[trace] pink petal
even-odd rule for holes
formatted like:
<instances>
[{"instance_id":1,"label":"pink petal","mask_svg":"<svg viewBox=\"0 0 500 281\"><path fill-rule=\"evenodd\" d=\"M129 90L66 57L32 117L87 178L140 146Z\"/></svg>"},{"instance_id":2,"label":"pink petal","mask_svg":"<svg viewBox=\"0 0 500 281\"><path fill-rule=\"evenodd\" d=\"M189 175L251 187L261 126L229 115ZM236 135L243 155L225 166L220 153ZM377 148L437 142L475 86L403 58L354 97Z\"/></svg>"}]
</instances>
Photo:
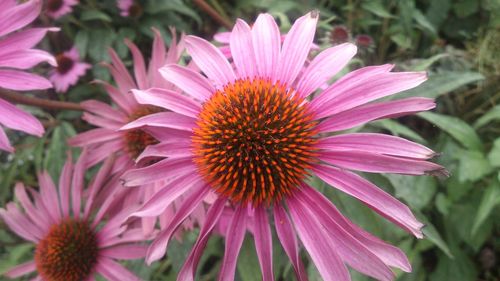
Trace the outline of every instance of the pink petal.
<instances>
[{"instance_id":1,"label":"pink petal","mask_svg":"<svg viewBox=\"0 0 500 281\"><path fill-rule=\"evenodd\" d=\"M273 261L272 254L273 249L271 232L266 210L263 206L255 208L254 223L254 229L255 245L258 258L262 273L262 281L270 281L274 280L272 261Z\"/></svg>"},{"instance_id":2,"label":"pink petal","mask_svg":"<svg viewBox=\"0 0 500 281\"><path fill-rule=\"evenodd\" d=\"M192 173L196 171L196 167L194 165L191 158L178 158L176 159L165 159L158 162L147 167L136 169L132 169L126 172L122 177L125 186L136 186L161 180L166 179L173 178L177 176L183 175L187 173Z\"/></svg>"},{"instance_id":3,"label":"pink petal","mask_svg":"<svg viewBox=\"0 0 500 281\"><path fill-rule=\"evenodd\" d=\"M34 261L30 261L19 265L12 268L7 271L2 275L4 275L10 278L17 278L29 273L30 273L36 270L36 265Z\"/></svg>"},{"instance_id":4,"label":"pink petal","mask_svg":"<svg viewBox=\"0 0 500 281\"><path fill-rule=\"evenodd\" d=\"M123 244L133 242L141 242L145 240L145 238L142 229L137 228L137 229L128 230L121 235L106 240L100 241L99 246L102 248L120 244ZM100 234L99 232L98 235Z\"/></svg>"},{"instance_id":5,"label":"pink petal","mask_svg":"<svg viewBox=\"0 0 500 281\"><path fill-rule=\"evenodd\" d=\"M214 35L213 39L218 42L221 43L230 44L231 32L219 32ZM240 20L241 19L237 19L237 22ZM235 23L237 24L239 23ZM233 30L234 32L234 29Z\"/></svg>"},{"instance_id":6,"label":"pink petal","mask_svg":"<svg viewBox=\"0 0 500 281\"><path fill-rule=\"evenodd\" d=\"M133 129L139 128L143 126L149 126L165 128L169 128L179 130L187 131L191 132L196 125L195 119L187 116L172 112L161 112L159 113L151 114L140 118L133 121L120 128L120 130L124 130Z\"/></svg>"},{"instance_id":7,"label":"pink petal","mask_svg":"<svg viewBox=\"0 0 500 281\"><path fill-rule=\"evenodd\" d=\"M17 49L7 53L0 54L0 67L5 67L19 69L28 69L33 67L42 62L47 62L55 67L57 64L54 57L49 53L45 51L34 49Z\"/></svg>"},{"instance_id":8,"label":"pink petal","mask_svg":"<svg viewBox=\"0 0 500 281\"><path fill-rule=\"evenodd\" d=\"M82 118L82 119L91 124L97 127L107 128L108 129L112 130L116 130L123 126L123 122L119 122L112 120L96 115L91 114L87 112L84 112Z\"/></svg>"},{"instance_id":9,"label":"pink petal","mask_svg":"<svg viewBox=\"0 0 500 281\"><path fill-rule=\"evenodd\" d=\"M50 81L40 76L33 74L15 70L2 69L0 72L0 87L4 88L18 91L39 90L47 89L53 87Z\"/></svg>"},{"instance_id":10,"label":"pink petal","mask_svg":"<svg viewBox=\"0 0 500 281\"><path fill-rule=\"evenodd\" d=\"M128 114L131 114L134 110L137 105L138 105L135 101L132 96L127 94L125 95L118 89L106 82L102 81L95 81L95 83L100 84L104 87L106 91L113 101L116 104Z\"/></svg>"},{"instance_id":11,"label":"pink petal","mask_svg":"<svg viewBox=\"0 0 500 281\"><path fill-rule=\"evenodd\" d=\"M16 32L1 40L0 43L0 55L6 52L10 52L11 47L15 45L15 48L19 50L24 49L28 49L32 48L42 40L48 31L59 31L59 28L33 28L25 30Z\"/></svg>"},{"instance_id":12,"label":"pink petal","mask_svg":"<svg viewBox=\"0 0 500 281\"><path fill-rule=\"evenodd\" d=\"M434 99L422 98L408 98L399 100L393 101L375 103L361 106L331 116L318 125L317 129L324 132L338 131L352 128L356 126L362 125L371 121L379 119L397 117L431 109L435 107ZM322 112L318 112L318 116L323 116Z\"/></svg>"},{"instance_id":13,"label":"pink petal","mask_svg":"<svg viewBox=\"0 0 500 281\"><path fill-rule=\"evenodd\" d=\"M120 151L124 152L125 149L123 140L122 138L118 138L113 140L109 140L103 143L96 144L83 147L87 147L90 153L87 157L87 164L86 162L87 167L91 167L98 163L99 163L116 152ZM124 154L127 156L126 160L131 161L129 154Z\"/></svg>"},{"instance_id":14,"label":"pink petal","mask_svg":"<svg viewBox=\"0 0 500 281\"><path fill-rule=\"evenodd\" d=\"M231 66L220 50L204 39L191 35L186 37L185 41L187 50L196 64L207 76L211 80L215 83L216 87L222 89L226 85L233 82L236 78Z\"/></svg>"},{"instance_id":15,"label":"pink petal","mask_svg":"<svg viewBox=\"0 0 500 281\"><path fill-rule=\"evenodd\" d=\"M212 231L217 223L219 222L219 219L224 209L226 199L220 196L211 206L207 213L205 222L201 228L200 233L198 237L180 271L178 275L178 280L189 281L193 281L198 263L202 255Z\"/></svg>"},{"instance_id":16,"label":"pink petal","mask_svg":"<svg viewBox=\"0 0 500 281\"><path fill-rule=\"evenodd\" d=\"M95 129L92 129L81 133L73 137L68 140L68 144L72 146L83 147L88 145L101 143L113 140L118 139L123 137L123 133L112 130L105 128L99 128Z\"/></svg>"},{"instance_id":17,"label":"pink petal","mask_svg":"<svg viewBox=\"0 0 500 281\"><path fill-rule=\"evenodd\" d=\"M252 34L251 29L246 22L238 18L231 33L227 32L227 39L231 41L229 45L233 60L234 63L238 72L238 76L242 78L246 77L251 78L255 77L257 73L256 66L257 68L257 63L254 54L253 46L252 41Z\"/></svg>"},{"instance_id":18,"label":"pink petal","mask_svg":"<svg viewBox=\"0 0 500 281\"><path fill-rule=\"evenodd\" d=\"M88 100L81 103L82 107L87 111L92 113L114 121L121 122L126 122L128 119L127 115L121 111L114 108L105 103L95 100Z\"/></svg>"},{"instance_id":19,"label":"pink petal","mask_svg":"<svg viewBox=\"0 0 500 281\"><path fill-rule=\"evenodd\" d=\"M316 147L330 151L355 150L370 152L389 155L421 159L427 159L432 158L435 154L435 152L422 145L397 137L383 134L369 133L355 133L351 134L343 134L321 139Z\"/></svg>"},{"instance_id":20,"label":"pink petal","mask_svg":"<svg viewBox=\"0 0 500 281\"><path fill-rule=\"evenodd\" d=\"M156 145L151 145L147 146L141 154L137 157L136 162L139 163L143 159L149 157L167 157L172 159L175 158L186 158L192 155L192 144L188 142L183 142L180 138L177 142L175 138L173 142L162 142Z\"/></svg>"},{"instance_id":21,"label":"pink petal","mask_svg":"<svg viewBox=\"0 0 500 281\"><path fill-rule=\"evenodd\" d=\"M100 250L99 254L106 257L115 259L124 260L128 260L139 259L144 257L146 253L146 245L130 245L124 244L126 245L118 245L113 247L107 248Z\"/></svg>"},{"instance_id":22,"label":"pink petal","mask_svg":"<svg viewBox=\"0 0 500 281\"><path fill-rule=\"evenodd\" d=\"M172 236L177 229L182 223L194 210L202 202L205 197L211 190L208 186L203 186L198 190L197 190L188 196L179 208L169 224L158 236L153 242L148 249L146 258L146 262L148 265L164 256L170 240Z\"/></svg>"},{"instance_id":23,"label":"pink petal","mask_svg":"<svg viewBox=\"0 0 500 281\"><path fill-rule=\"evenodd\" d=\"M229 281L234 279L235 272L237 263L237 259L244 239L247 227L246 220L247 222L247 211L246 207L241 205L235 208L233 216L229 225L226 233L225 250L224 255L219 273L218 280L221 281Z\"/></svg>"},{"instance_id":24,"label":"pink petal","mask_svg":"<svg viewBox=\"0 0 500 281\"><path fill-rule=\"evenodd\" d=\"M298 82L297 91L303 98L308 96L334 76L345 67L356 53L357 49L355 45L348 43L344 43L327 49L318 54L307 67Z\"/></svg>"},{"instance_id":25,"label":"pink petal","mask_svg":"<svg viewBox=\"0 0 500 281\"><path fill-rule=\"evenodd\" d=\"M127 39L125 39L125 44L127 45L131 52L133 57L133 61L135 77L138 85L139 89L144 89L150 87L148 81L144 59L140 51L134 43Z\"/></svg>"},{"instance_id":26,"label":"pink petal","mask_svg":"<svg viewBox=\"0 0 500 281\"><path fill-rule=\"evenodd\" d=\"M182 66L170 64L158 69L163 78L169 81L175 85L189 95L194 98L200 101L204 101L210 98L213 93L215 93L215 89L209 81L204 77L200 74L192 70Z\"/></svg>"},{"instance_id":27,"label":"pink petal","mask_svg":"<svg viewBox=\"0 0 500 281\"><path fill-rule=\"evenodd\" d=\"M110 67L110 71L121 92L125 94L131 89L135 89L138 87L130 75L127 69L119 57L113 49L109 49L108 51L111 58L112 64Z\"/></svg>"},{"instance_id":28,"label":"pink petal","mask_svg":"<svg viewBox=\"0 0 500 281\"><path fill-rule=\"evenodd\" d=\"M97 175L93 178L87 191L87 196L84 209L84 217L87 218L89 217L91 211L91 207L93 203L96 198L97 193L101 191L99 190L104 187L106 183L110 183L111 171L114 163L115 157L112 156L107 158L97 173Z\"/></svg>"},{"instance_id":29,"label":"pink petal","mask_svg":"<svg viewBox=\"0 0 500 281\"><path fill-rule=\"evenodd\" d=\"M290 86L295 80L297 76L304 67L305 61L310 51L314 37L319 14L317 11L313 11L297 19L286 36L282 46L281 55L279 62L277 75L276 79L282 83Z\"/></svg>"},{"instance_id":30,"label":"pink petal","mask_svg":"<svg viewBox=\"0 0 500 281\"><path fill-rule=\"evenodd\" d=\"M139 281L140 279L131 272L126 269L121 265L117 263L111 259L104 257L100 257L97 263L95 270L109 281L125 281L123 280L131 281L135 281L135 280Z\"/></svg>"},{"instance_id":31,"label":"pink petal","mask_svg":"<svg viewBox=\"0 0 500 281\"><path fill-rule=\"evenodd\" d=\"M280 31L275 21L271 15L266 13L262 13L258 17L253 26L252 31L252 35L253 49L255 53L255 57L257 64L258 75L263 78L270 78L274 80L280 55L281 40L280 39Z\"/></svg>"},{"instance_id":32,"label":"pink petal","mask_svg":"<svg viewBox=\"0 0 500 281\"><path fill-rule=\"evenodd\" d=\"M72 160L71 153L68 153L67 159L63 167L59 180L59 194L61 206L61 209L63 217L68 217L70 208L69 206L70 198L70 187L73 170L73 165Z\"/></svg>"},{"instance_id":33,"label":"pink petal","mask_svg":"<svg viewBox=\"0 0 500 281\"><path fill-rule=\"evenodd\" d=\"M48 173L45 171L38 174L38 182L39 180L41 198L50 215L52 218L53 222L59 222L62 217L62 213L59 204L58 196L56 187L52 179Z\"/></svg>"},{"instance_id":34,"label":"pink petal","mask_svg":"<svg viewBox=\"0 0 500 281\"><path fill-rule=\"evenodd\" d=\"M15 186L15 194L16 198L19 202L24 210L28 218L43 232L47 231L50 224L50 222L45 214L41 212L34 206L27 193L23 184L18 182Z\"/></svg>"},{"instance_id":35,"label":"pink petal","mask_svg":"<svg viewBox=\"0 0 500 281\"><path fill-rule=\"evenodd\" d=\"M151 88L147 90L131 90L137 101L141 104L148 104L153 105L167 109L180 114L195 118L197 118L199 113L201 109L201 105L192 99L171 90L162 89L158 88Z\"/></svg>"},{"instance_id":36,"label":"pink petal","mask_svg":"<svg viewBox=\"0 0 500 281\"><path fill-rule=\"evenodd\" d=\"M155 28L152 28L154 34L154 38L152 50L151 59L149 63L148 73L148 77L149 81L153 81L151 86L158 86L162 83L162 79L158 70L166 63L165 58L166 60L166 53L165 44L160 31ZM174 39L171 44L174 44L175 38L171 38ZM170 63L175 63L174 61Z\"/></svg>"},{"instance_id":37,"label":"pink petal","mask_svg":"<svg viewBox=\"0 0 500 281\"><path fill-rule=\"evenodd\" d=\"M0 11L0 37L7 34L11 32L22 28L30 23L37 18L40 13L42 5L42 1L38 0L31 0L25 3L17 5L9 9Z\"/></svg>"},{"instance_id":38,"label":"pink petal","mask_svg":"<svg viewBox=\"0 0 500 281\"><path fill-rule=\"evenodd\" d=\"M324 238L328 236L326 232L316 219L312 217L294 200L290 198L287 203L290 214L296 230L304 246L307 250L310 256L318 270L323 280L350 281L350 277L347 269L338 255L333 249L335 249L329 239Z\"/></svg>"},{"instance_id":39,"label":"pink petal","mask_svg":"<svg viewBox=\"0 0 500 281\"><path fill-rule=\"evenodd\" d=\"M328 184L356 198L364 203L378 213L419 238L423 237L421 230L423 226L413 215L408 207L384 191L368 181L353 173L326 166L316 166L314 170L315 174Z\"/></svg>"},{"instance_id":40,"label":"pink petal","mask_svg":"<svg viewBox=\"0 0 500 281\"><path fill-rule=\"evenodd\" d=\"M306 272L300 256L296 238L295 231L292 227L290 220L284 209L281 205L277 204L274 208L274 213L275 229L281 244L292 263L295 272L296 278L300 281L304 281L308 280Z\"/></svg>"},{"instance_id":41,"label":"pink petal","mask_svg":"<svg viewBox=\"0 0 500 281\"><path fill-rule=\"evenodd\" d=\"M22 131L32 135L42 136L44 132L44 129L40 122L34 117L2 99L0 99L0 112L1 110L0 119L0 124L9 128Z\"/></svg>"},{"instance_id":42,"label":"pink petal","mask_svg":"<svg viewBox=\"0 0 500 281\"><path fill-rule=\"evenodd\" d=\"M82 196L85 172L87 152L89 152L84 148L81 153L79 158L76 163L74 167L74 171L72 179L71 197L73 216L78 219L80 215Z\"/></svg>"},{"instance_id":43,"label":"pink petal","mask_svg":"<svg viewBox=\"0 0 500 281\"><path fill-rule=\"evenodd\" d=\"M3 150L12 153L14 152L14 147L12 147L3 128L0 127L0 150Z\"/></svg>"},{"instance_id":44,"label":"pink petal","mask_svg":"<svg viewBox=\"0 0 500 281\"><path fill-rule=\"evenodd\" d=\"M12 202L6 204L7 210L0 208L0 216L11 230L24 239L32 242L36 244L40 238L43 237L43 233L34 225L30 222L28 218L19 211L14 203Z\"/></svg>"}]
</instances>

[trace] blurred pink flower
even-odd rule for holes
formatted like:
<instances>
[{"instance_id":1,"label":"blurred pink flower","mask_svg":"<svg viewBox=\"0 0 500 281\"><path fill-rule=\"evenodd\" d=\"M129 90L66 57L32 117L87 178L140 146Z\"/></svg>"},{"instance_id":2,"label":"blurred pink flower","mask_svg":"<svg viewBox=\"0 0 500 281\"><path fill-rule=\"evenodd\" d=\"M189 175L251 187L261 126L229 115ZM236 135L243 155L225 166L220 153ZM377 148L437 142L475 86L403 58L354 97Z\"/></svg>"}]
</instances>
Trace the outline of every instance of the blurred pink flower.
<instances>
[{"instance_id":1,"label":"blurred pink flower","mask_svg":"<svg viewBox=\"0 0 500 281\"><path fill-rule=\"evenodd\" d=\"M426 80L425 72L390 72L394 65L371 66L359 69L347 74L325 89L308 98L347 65L358 49L348 43L324 49L303 69L314 38L318 16L317 12L312 12L296 20L282 44L278 26L270 14L260 14L252 27L242 20L237 20L230 36L229 43L233 64L229 62L220 50L202 38L186 36L186 48L192 59L206 76L182 66L172 64L159 69L164 78L183 90L186 95L158 89L133 91L136 98L143 103L163 108L167 111L144 116L124 126L122 130L138 129L147 126L177 137L150 147L148 155L166 158L146 167L130 170L123 175L126 186L134 186L163 180L169 182L131 217L156 217L179 196L188 194L168 226L163 228L148 249L146 261L149 265L163 256L175 230L209 196L217 196L207 213L198 238L178 276L178 280L193 280L198 263L211 233L217 225L226 231L225 251L218 280L233 280L238 256L247 228L252 232L263 280L273 280L271 224L275 226L278 238L291 261L299 280L307 280L299 254L298 237L319 271L323 280L351 280L346 265L378 280L393 280L395 276L390 267L411 271L410 263L402 251L369 234L345 218L331 202L317 190L307 184L306 178L315 175L330 185L358 199L386 218L419 238L423 237L421 230L422 225L405 205L378 187L349 170L377 173L391 173L415 175L446 174L445 168L427 161L435 154L430 149L402 138L374 133L356 133L332 134L379 119L396 117L435 108L434 100L425 98L411 98L389 101L376 100L417 86ZM234 208L228 219L220 214L229 207ZM269 219L270 212L274 218L274 225Z\"/></svg>"},{"instance_id":2,"label":"blurred pink flower","mask_svg":"<svg viewBox=\"0 0 500 281\"><path fill-rule=\"evenodd\" d=\"M120 10L120 15L124 17L135 17L141 14L142 12L142 8L136 1L132 0L117 0L117 5Z\"/></svg>"},{"instance_id":3,"label":"blurred pink flower","mask_svg":"<svg viewBox=\"0 0 500 281\"><path fill-rule=\"evenodd\" d=\"M79 2L78 0L46 0L46 14L50 17L54 19L57 19L67 14L72 12L72 7L80 3Z\"/></svg>"},{"instance_id":4,"label":"blurred pink flower","mask_svg":"<svg viewBox=\"0 0 500 281\"><path fill-rule=\"evenodd\" d=\"M105 162L89 186L84 189L85 164L86 150L74 166L70 158L62 169L58 189L47 172L38 174L39 192L18 182L15 188L15 194L21 209L13 202L7 204L5 209L0 208L0 216L11 230L21 237L35 244L35 248L33 260L17 266L7 271L4 275L11 278L16 278L35 271L38 275L34 280L64 280L68 281L93 280L98 273L108 280L138 280L140 279L114 260L126 260L143 258L146 250L145 245L136 243L146 240L140 229L123 227L121 223L126 215L137 207L137 203L110 217L108 210L115 200L119 200L126 191L121 187L118 176L111 176L112 158ZM105 187L112 191L98 205L94 204Z\"/></svg>"},{"instance_id":5,"label":"blurred pink flower","mask_svg":"<svg viewBox=\"0 0 500 281\"><path fill-rule=\"evenodd\" d=\"M90 64L80 61L79 53L76 47L72 47L70 50L60 54L56 56L57 63L57 67L52 71L49 78L53 83L56 91L60 93L66 93L69 87L76 84L81 76L85 75L86 71L92 66Z\"/></svg>"},{"instance_id":6,"label":"blurred pink flower","mask_svg":"<svg viewBox=\"0 0 500 281\"><path fill-rule=\"evenodd\" d=\"M24 72L42 62L47 62L55 67L56 61L52 55L44 51L32 48L40 42L48 31L57 31L57 28L34 28L18 31L29 24L37 18L40 13L42 4L41 0L32 0L18 5L15 1L0 1L0 88L22 91L52 88L52 84L46 79L37 75ZM44 129L40 122L34 117L2 99L0 99L0 150L5 150L13 153L14 149L10 144L2 126L12 129L22 131L35 136L40 136L44 133Z\"/></svg>"}]
</instances>

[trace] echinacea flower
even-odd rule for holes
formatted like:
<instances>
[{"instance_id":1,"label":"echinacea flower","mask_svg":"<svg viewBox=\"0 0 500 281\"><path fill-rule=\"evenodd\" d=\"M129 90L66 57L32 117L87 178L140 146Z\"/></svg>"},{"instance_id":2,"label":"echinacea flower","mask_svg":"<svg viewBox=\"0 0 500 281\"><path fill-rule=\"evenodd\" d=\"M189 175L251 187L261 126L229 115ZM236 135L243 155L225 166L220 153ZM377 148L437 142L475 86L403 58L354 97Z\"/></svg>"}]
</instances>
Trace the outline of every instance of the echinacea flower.
<instances>
[{"instance_id":1,"label":"echinacea flower","mask_svg":"<svg viewBox=\"0 0 500 281\"><path fill-rule=\"evenodd\" d=\"M47 0L46 3L46 14L50 17L54 19L57 19L67 14L72 12L73 8L72 7L80 3L79 2L78 0Z\"/></svg>"},{"instance_id":2,"label":"echinacea flower","mask_svg":"<svg viewBox=\"0 0 500 281\"><path fill-rule=\"evenodd\" d=\"M79 55L77 47L72 47L70 50L57 55L56 57L57 63L57 67L51 71L49 78L53 83L56 91L61 93L65 93L69 88L71 86L76 84L81 76L85 75L86 71L92 66L87 63L81 61Z\"/></svg>"},{"instance_id":3,"label":"echinacea flower","mask_svg":"<svg viewBox=\"0 0 500 281\"><path fill-rule=\"evenodd\" d=\"M20 30L36 19L40 13L42 5L41 0L33 0L17 5L15 1L0 1L0 88L19 91L38 90L51 88L52 84L46 79L35 74L24 72L42 62L47 62L55 67L56 61L53 56L46 52L32 48L40 42L48 31L57 31L57 28L35 28ZM40 136L44 133L44 128L36 118L13 105L0 98L0 150L4 150L12 153L14 149L10 144L6 135L3 129L4 126L11 129L22 131L31 135Z\"/></svg>"},{"instance_id":4,"label":"echinacea flower","mask_svg":"<svg viewBox=\"0 0 500 281\"><path fill-rule=\"evenodd\" d=\"M117 0L117 5L120 10L120 15L124 17L135 17L139 16L142 12L142 8L137 1L133 0Z\"/></svg>"},{"instance_id":5,"label":"echinacea flower","mask_svg":"<svg viewBox=\"0 0 500 281\"><path fill-rule=\"evenodd\" d=\"M68 281L95 280L95 275L99 274L109 280L139 280L136 276L121 265L115 261L144 258L146 246L138 242L146 240L140 229L123 227L121 223L124 217L138 205L130 205L117 214L110 217L108 210L115 200L122 198L124 192L117 176L112 176L110 172L113 162L112 158L104 163L102 167L87 188L84 188L85 162L86 152L84 151L74 166L70 158L62 169L58 189L47 172L38 174L39 192L18 182L15 188L15 194L21 209L13 202L7 204L5 209L0 208L0 216L11 230L21 237L35 244L33 260L17 266L7 271L4 275L11 278L16 278L36 271L37 276L34 280L63 280ZM98 205L94 204L105 187L111 191Z\"/></svg>"},{"instance_id":6,"label":"echinacea flower","mask_svg":"<svg viewBox=\"0 0 500 281\"><path fill-rule=\"evenodd\" d=\"M233 280L238 256L247 229L251 229L262 274L262 280L273 280L271 224L275 227L278 238L291 261L299 280L307 280L299 255L298 237L317 268L323 280L351 280L346 265L378 280L394 280L391 266L408 272L412 268L403 252L366 232L345 218L325 196L305 182L308 177L315 175L332 186L360 200L377 212L417 237L422 239L421 224L405 205L381 189L350 170L374 173L393 173L414 175L445 174L444 168L428 161L434 154L430 149L398 137L372 133L358 133L332 134L379 119L395 117L431 109L436 105L431 98L411 98L381 102L376 100L417 86L427 79L424 72L390 72L392 65L371 66L356 70L344 76L309 100L310 96L342 69L356 53L356 47L348 43L325 49L303 69L315 35L318 13L312 12L296 20L281 45L278 26L270 14L260 14L252 28L244 20L237 20L230 36L230 46L234 67L216 47L202 38L186 36L186 49L205 76L178 65L168 65L159 70L165 78L183 90L186 95L170 93L164 96L155 91L134 91L136 98L155 106L171 110L142 117L124 126L125 131L146 126L164 128L166 132L177 132L177 141L152 145L150 150L165 158L149 166L128 171L122 176L126 186L135 186L160 180L169 182L131 217L147 217L159 215L178 196L190 192L169 225L160 232L148 249L146 262L150 264L164 255L173 233L186 217L211 193L217 196L207 213L198 238L179 273L178 280L193 280L200 257L214 227L221 222L221 214L227 206L234 209L226 227L225 250L218 280Z\"/></svg>"}]
</instances>

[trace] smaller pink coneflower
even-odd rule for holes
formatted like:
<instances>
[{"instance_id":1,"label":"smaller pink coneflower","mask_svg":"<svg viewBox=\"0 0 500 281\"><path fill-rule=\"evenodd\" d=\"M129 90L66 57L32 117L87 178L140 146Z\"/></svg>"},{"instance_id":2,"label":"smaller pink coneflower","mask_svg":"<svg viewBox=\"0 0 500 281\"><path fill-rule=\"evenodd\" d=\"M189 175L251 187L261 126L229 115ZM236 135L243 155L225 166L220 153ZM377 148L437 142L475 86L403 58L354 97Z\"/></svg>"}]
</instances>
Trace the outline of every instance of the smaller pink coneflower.
<instances>
[{"instance_id":1,"label":"smaller pink coneflower","mask_svg":"<svg viewBox=\"0 0 500 281\"><path fill-rule=\"evenodd\" d=\"M120 15L124 17L137 17L141 15L143 10L141 5L137 1L131 0L117 0L117 5L120 10Z\"/></svg>"},{"instance_id":2,"label":"smaller pink coneflower","mask_svg":"<svg viewBox=\"0 0 500 281\"><path fill-rule=\"evenodd\" d=\"M76 47L74 47L69 50L56 56L58 66L52 71L49 78L53 83L56 91L61 93L65 93L69 87L76 84L79 78L85 74L85 72L92 66L89 64L81 61Z\"/></svg>"},{"instance_id":3,"label":"smaller pink coneflower","mask_svg":"<svg viewBox=\"0 0 500 281\"><path fill-rule=\"evenodd\" d=\"M17 278L35 271L38 275L34 280L63 280L67 281L94 280L96 273L109 280L140 280L135 275L114 260L127 260L143 258L145 254L145 245L135 243L146 240L139 229L121 227L121 220L136 207L130 205L119 213L112 215L108 211L115 201L120 199L125 191L121 186L117 176L113 177L110 173L113 162L112 158L105 162L87 189L84 189L85 162L86 154L85 150L75 165L69 159L62 170L58 189L47 172L39 173L38 178L40 187L38 191L18 183L15 188L15 194L21 209L13 202L7 204L5 209L0 208L0 216L11 230L21 237L35 244L33 259L9 270L4 275L10 278ZM110 190L103 199L101 193L103 188Z\"/></svg>"},{"instance_id":4,"label":"smaller pink coneflower","mask_svg":"<svg viewBox=\"0 0 500 281\"><path fill-rule=\"evenodd\" d=\"M46 3L46 14L50 17L54 19L57 19L71 12L72 12L72 7L80 3L79 2L78 0L47 0Z\"/></svg>"}]
</instances>

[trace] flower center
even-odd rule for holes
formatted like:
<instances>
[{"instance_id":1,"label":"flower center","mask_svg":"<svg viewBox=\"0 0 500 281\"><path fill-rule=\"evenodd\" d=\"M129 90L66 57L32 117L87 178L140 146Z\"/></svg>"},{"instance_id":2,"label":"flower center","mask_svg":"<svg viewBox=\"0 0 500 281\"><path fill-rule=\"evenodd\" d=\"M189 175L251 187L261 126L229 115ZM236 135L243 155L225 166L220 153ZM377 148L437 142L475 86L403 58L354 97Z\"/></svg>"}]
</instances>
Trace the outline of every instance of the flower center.
<instances>
[{"instance_id":1,"label":"flower center","mask_svg":"<svg viewBox=\"0 0 500 281\"><path fill-rule=\"evenodd\" d=\"M315 129L316 123L309 111L306 103L283 85L260 79L245 79L226 86L222 91L218 91L203 105L193 137L195 160L200 172L217 192L227 196L234 202L251 203L255 205L263 203L270 204L291 193L303 180L308 174L306 170L316 161L315 145L317 141L314 137L317 133Z\"/></svg>"},{"instance_id":2,"label":"flower center","mask_svg":"<svg viewBox=\"0 0 500 281\"><path fill-rule=\"evenodd\" d=\"M81 221L70 219L66 219L60 223L51 227L47 236L37 244L35 252L35 260L38 273L45 280L77 281L86 279L92 272L97 262L98 254L99 249L96 236L89 224L85 221Z\"/></svg>"},{"instance_id":3,"label":"flower center","mask_svg":"<svg viewBox=\"0 0 500 281\"><path fill-rule=\"evenodd\" d=\"M127 150L133 159L137 158L144 150L148 145L153 145L158 143L158 140L145 131L141 129L136 129L125 132L125 139ZM129 121L133 121L141 117L152 114L157 113L161 111L161 109L151 106L143 106L139 108L129 116Z\"/></svg>"},{"instance_id":4,"label":"flower center","mask_svg":"<svg viewBox=\"0 0 500 281\"><path fill-rule=\"evenodd\" d=\"M56 56L56 60L58 65L57 67L57 71L61 74L65 74L71 70L74 64L74 60L69 57L63 54L60 54Z\"/></svg>"},{"instance_id":5,"label":"flower center","mask_svg":"<svg viewBox=\"0 0 500 281\"><path fill-rule=\"evenodd\" d=\"M130 7L128 11L130 16L134 18L138 17L142 14L143 10L141 6L135 1L134 2Z\"/></svg>"},{"instance_id":6,"label":"flower center","mask_svg":"<svg viewBox=\"0 0 500 281\"><path fill-rule=\"evenodd\" d=\"M64 2L63 0L48 0L47 3L47 9L52 12L54 12L58 10L63 6Z\"/></svg>"}]
</instances>

